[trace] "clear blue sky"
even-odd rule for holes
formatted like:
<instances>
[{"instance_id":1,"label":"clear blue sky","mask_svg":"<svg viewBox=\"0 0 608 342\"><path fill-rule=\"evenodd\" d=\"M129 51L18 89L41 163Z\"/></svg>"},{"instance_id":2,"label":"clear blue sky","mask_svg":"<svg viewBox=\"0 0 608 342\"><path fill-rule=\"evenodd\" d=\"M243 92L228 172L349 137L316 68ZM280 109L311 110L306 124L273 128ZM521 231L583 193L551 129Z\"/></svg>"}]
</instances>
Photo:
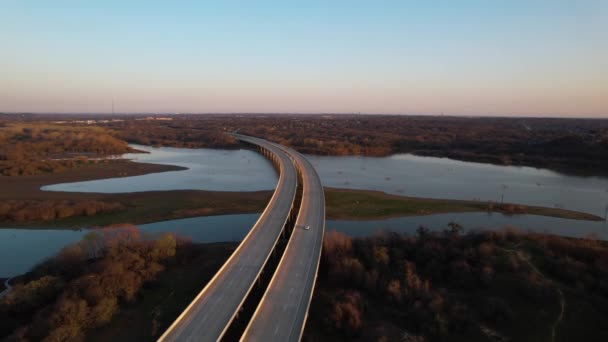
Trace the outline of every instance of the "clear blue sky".
<instances>
[{"instance_id":1,"label":"clear blue sky","mask_svg":"<svg viewBox=\"0 0 608 342\"><path fill-rule=\"evenodd\" d=\"M579 0L380 1L191 1L48 1L2 0L0 4L0 111L71 112L110 112L113 97L118 112L344 112L479 115L608 116L608 1Z\"/></svg>"}]
</instances>

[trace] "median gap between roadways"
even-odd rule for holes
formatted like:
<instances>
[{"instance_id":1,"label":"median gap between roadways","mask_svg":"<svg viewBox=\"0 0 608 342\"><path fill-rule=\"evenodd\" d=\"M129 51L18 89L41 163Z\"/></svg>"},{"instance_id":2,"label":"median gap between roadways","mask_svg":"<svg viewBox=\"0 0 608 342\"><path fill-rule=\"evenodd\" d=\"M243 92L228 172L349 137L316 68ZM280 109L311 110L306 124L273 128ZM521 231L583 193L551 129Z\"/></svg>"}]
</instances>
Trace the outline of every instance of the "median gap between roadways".
<instances>
[{"instance_id":1,"label":"median gap between roadways","mask_svg":"<svg viewBox=\"0 0 608 342\"><path fill-rule=\"evenodd\" d=\"M302 180L298 171L298 183L294 200L294 205L291 209L289 217L283 228L283 233L274 248L271 256L266 263L259 278L245 300L238 315L232 322L222 338L222 341L238 341L241 337L267 288L282 257L292 232L295 227L296 220L298 215L302 199Z\"/></svg>"}]
</instances>

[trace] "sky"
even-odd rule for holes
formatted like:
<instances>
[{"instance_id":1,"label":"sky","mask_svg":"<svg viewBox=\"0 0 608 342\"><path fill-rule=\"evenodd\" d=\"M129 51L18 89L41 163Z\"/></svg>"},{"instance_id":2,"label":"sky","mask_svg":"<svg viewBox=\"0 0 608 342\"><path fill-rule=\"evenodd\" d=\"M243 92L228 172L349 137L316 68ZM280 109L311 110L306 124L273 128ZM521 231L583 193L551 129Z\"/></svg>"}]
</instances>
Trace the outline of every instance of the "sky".
<instances>
[{"instance_id":1,"label":"sky","mask_svg":"<svg viewBox=\"0 0 608 342\"><path fill-rule=\"evenodd\" d=\"M116 112L181 113L353 113L608 117L608 1L595 0L359 1L229 1L55 1L0 0L0 112L58 112L75 113L112 112L112 101Z\"/></svg>"}]
</instances>

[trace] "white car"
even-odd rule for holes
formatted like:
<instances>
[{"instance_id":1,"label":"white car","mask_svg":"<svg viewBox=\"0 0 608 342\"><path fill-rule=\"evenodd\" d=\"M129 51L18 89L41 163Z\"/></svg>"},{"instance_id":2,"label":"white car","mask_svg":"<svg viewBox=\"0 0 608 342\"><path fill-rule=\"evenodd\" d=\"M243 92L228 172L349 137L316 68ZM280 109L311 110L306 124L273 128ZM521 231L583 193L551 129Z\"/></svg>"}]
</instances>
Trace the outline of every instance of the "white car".
<instances>
[{"instance_id":1,"label":"white car","mask_svg":"<svg viewBox=\"0 0 608 342\"><path fill-rule=\"evenodd\" d=\"M307 226L304 226L305 231L306 230L310 230L310 226L309 225L305 225Z\"/></svg>"}]
</instances>

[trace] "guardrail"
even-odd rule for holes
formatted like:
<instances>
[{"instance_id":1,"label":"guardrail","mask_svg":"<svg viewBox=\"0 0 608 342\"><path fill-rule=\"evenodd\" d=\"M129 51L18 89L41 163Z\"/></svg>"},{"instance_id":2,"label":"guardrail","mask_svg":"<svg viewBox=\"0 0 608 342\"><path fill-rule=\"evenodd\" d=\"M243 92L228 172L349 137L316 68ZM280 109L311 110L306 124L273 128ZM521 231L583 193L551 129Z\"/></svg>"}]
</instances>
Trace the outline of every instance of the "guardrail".
<instances>
[{"instance_id":1,"label":"guardrail","mask_svg":"<svg viewBox=\"0 0 608 342\"><path fill-rule=\"evenodd\" d=\"M307 159L295 151L283 146L248 136L233 134L234 137L255 148L272 162L279 175L278 185L269 203L256 223L226 262L185 310L161 337L159 341L179 341L183 340L210 341L223 339L234 340L241 338L252 339L251 328L255 324L263 326L262 333L254 336L269 337L267 326L274 327L273 316L285 321L289 320L290 327L285 334L285 327L276 327L275 332L282 328L286 340L300 340L303 331L317 276L325 224L325 213L323 189L315 170ZM256 275L242 281L249 282L246 291L241 292L236 306L226 309L230 314L229 319L221 322L222 326L210 327L203 322L192 320L197 313L206 318L202 313L205 309L216 310L223 305L223 300L216 300L209 309L197 304L207 295L216 295L222 298L219 277L226 280L227 274L233 277L240 275L234 270L243 249L252 254L252 248L259 248L251 240L255 238L264 242L268 249L263 251L266 259L256 267ZM270 317L260 317L261 307L270 308L277 304L267 295L270 290L282 292L281 281L277 281L277 276L280 270L285 281L294 279L285 278L294 259L304 255L310 257L305 266L305 282L296 292L293 299L297 303L297 307L292 309L287 318L283 317L275 309ZM288 213L280 226L266 227L271 235L272 245L260 236L260 222L269 215L279 200L279 191L285 194L283 186L294 187L282 200L289 200L290 205ZM310 221L316 225L310 232L316 235L308 235L303 243L301 232L294 232L295 227ZM294 184L284 184L284 172L289 172ZM216 335L207 333L214 328L219 331ZM213 286L213 294L206 293ZM282 302L293 300L289 297ZM268 320L261 324L262 318Z\"/></svg>"},{"instance_id":2,"label":"guardrail","mask_svg":"<svg viewBox=\"0 0 608 342\"><path fill-rule=\"evenodd\" d=\"M269 272L265 267L275 252L275 248L289 225L293 225L294 219L294 202L297 190L297 179L292 161L285 155L279 155L282 151L278 150L274 151L264 145L264 141L247 137L241 140L258 146L261 153L272 161L279 173L279 181L276 189L268 205L256 223L226 262L197 296L160 338L159 341L196 340L205 340L214 341L223 337L233 325L236 317L242 313L243 307L248 301L255 285L261 283L260 278L265 270ZM248 283L247 288L236 299L238 303L234 307L226 308L222 307L225 316L231 315L226 321L221 320L221 326L210 327L202 322L193 321L193 317L198 314L205 316L203 310L208 309L218 310L218 305L223 305L222 292L224 285L229 288L230 284L224 284L218 278L227 279L230 275L233 279L239 275L239 264L241 273L245 267L253 267L244 260L243 254L252 254L254 249L259 248L259 242L263 240L264 245L269 245L269 241L262 238L261 228L277 236L270 236L272 243L268 249L261 252L265 259L261 264L254 266L257 270L254 278L241 280ZM275 214L270 211L285 205L286 201L291 204L283 217L281 213L280 224L272 227L261 227L260 222L269 216ZM292 181L284 179L285 171L288 171ZM214 301L208 300L208 297L216 296ZM206 308L205 303L212 303L210 308ZM211 329L218 333L210 333ZM252 240L254 235L256 240Z\"/></svg>"}]
</instances>

